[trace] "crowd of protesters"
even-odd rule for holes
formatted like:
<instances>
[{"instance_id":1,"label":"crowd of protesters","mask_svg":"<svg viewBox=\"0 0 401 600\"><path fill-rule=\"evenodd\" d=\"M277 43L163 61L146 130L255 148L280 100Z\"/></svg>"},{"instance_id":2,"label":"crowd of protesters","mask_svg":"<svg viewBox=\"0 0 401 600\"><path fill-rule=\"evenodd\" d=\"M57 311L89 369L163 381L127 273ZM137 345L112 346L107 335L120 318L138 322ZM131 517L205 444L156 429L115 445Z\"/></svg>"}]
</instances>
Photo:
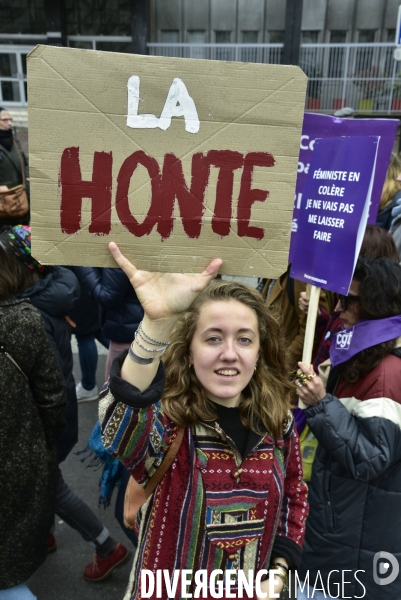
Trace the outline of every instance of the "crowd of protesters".
<instances>
[{"instance_id":1,"label":"crowd of protesters","mask_svg":"<svg viewBox=\"0 0 401 600\"><path fill-rule=\"evenodd\" d=\"M76 444L78 432L78 402L99 400L99 417L88 445L105 461L104 500L108 504L117 480L130 481L142 495L130 534L136 547L125 600L138 600L141 596L142 572L164 570L178 577L160 581L161 597L181 597L182 572L254 572L272 569L246 597L258 599L286 589L295 571L301 583L298 598L377 598L379 589L373 571L374 556L383 549L401 560L401 546L397 527L401 514L401 268L399 264L398 223L401 217L401 160L392 156L376 225L367 228L348 296L321 292L312 366L301 362L308 301L305 285L290 278L290 269L277 280L260 282L260 291L239 282L216 278L222 261L216 257L199 276L138 271L113 242L108 245L117 269L44 267L31 255L29 217L29 172L26 158L13 133L9 113L0 107L0 350L0 480L2 484L0 519L0 600L35 600L26 582L55 548L54 515L58 515L95 548L94 560L82 569L89 582L101 582L131 556L128 548L113 538L90 507L70 489L59 467ZM96 385L97 339L109 350L101 395ZM71 337L76 333L82 380L74 382ZM401 585L396 579L385 587L387 600L400 600ZM199 583L194 575L186 590L192 594ZM338 342L347 336L347 351L338 352ZM331 589L311 589L318 578ZM231 588L238 598L239 580L234 578ZM216 597L206 584L204 598ZM344 590L344 570L351 573ZM306 408L296 407L299 398Z\"/></svg>"}]
</instances>

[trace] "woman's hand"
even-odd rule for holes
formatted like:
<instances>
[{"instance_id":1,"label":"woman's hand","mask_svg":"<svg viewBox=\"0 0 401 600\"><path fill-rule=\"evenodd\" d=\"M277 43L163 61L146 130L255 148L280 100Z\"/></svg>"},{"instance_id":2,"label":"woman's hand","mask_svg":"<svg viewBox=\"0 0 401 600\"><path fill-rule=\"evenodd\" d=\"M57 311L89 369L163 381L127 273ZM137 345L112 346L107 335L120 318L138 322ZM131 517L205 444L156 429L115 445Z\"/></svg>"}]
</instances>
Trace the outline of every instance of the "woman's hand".
<instances>
[{"instance_id":1,"label":"woman's hand","mask_svg":"<svg viewBox=\"0 0 401 600\"><path fill-rule=\"evenodd\" d=\"M298 303L299 304L299 308L303 313L307 314L309 309L309 297L307 292L301 292L300 295ZM318 315L322 314L321 313L320 307L318 307Z\"/></svg>"},{"instance_id":2,"label":"woman's hand","mask_svg":"<svg viewBox=\"0 0 401 600\"><path fill-rule=\"evenodd\" d=\"M217 274L222 263L222 259L214 259L202 273L197 275L190 275L179 273L163 273L143 271L138 270L128 259L123 256L115 242L110 242L109 247L110 251L117 264L125 273L133 286L148 319L155 321L177 317L188 308L196 297Z\"/></svg>"},{"instance_id":3,"label":"woman's hand","mask_svg":"<svg viewBox=\"0 0 401 600\"><path fill-rule=\"evenodd\" d=\"M187 309L196 297L216 275L222 263L222 259L214 259L202 273L197 275L188 275L180 273L165 273L142 271L137 269L127 258L123 256L115 243L111 242L109 246L110 251L119 267L124 271L131 283L145 312L141 327L142 332L148 340L158 340L158 344L151 346L155 348L159 347L160 352L150 351L143 342L135 350L140 358L158 358L148 363L139 363L131 359L128 355L123 364L121 372L121 377L137 387L141 392L149 387L157 371L163 343L166 344L175 325L181 313Z\"/></svg>"},{"instance_id":4,"label":"woman's hand","mask_svg":"<svg viewBox=\"0 0 401 600\"><path fill-rule=\"evenodd\" d=\"M306 292L302 292L300 293L299 302L299 309L303 312L307 314L308 313L309 305L309 298Z\"/></svg>"},{"instance_id":5,"label":"woman's hand","mask_svg":"<svg viewBox=\"0 0 401 600\"><path fill-rule=\"evenodd\" d=\"M269 579L265 579L267 580L262 581L260 585L260 588L263 593L267 593L267 596L263 597L261 596L257 596L257 600L273 600L274 596L271 597L269 594ZM274 579L274 593L276 594L280 594L283 588L283 580L276 576Z\"/></svg>"},{"instance_id":6,"label":"woman's hand","mask_svg":"<svg viewBox=\"0 0 401 600\"><path fill-rule=\"evenodd\" d=\"M297 393L300 399L306 404L310 406L315 406L325 397L326 391L322 381L314 372L313 367L308 367L307 363L298 362L299 369L297 372L296 386L297 384Z\"/></svg>"}]
</instances>

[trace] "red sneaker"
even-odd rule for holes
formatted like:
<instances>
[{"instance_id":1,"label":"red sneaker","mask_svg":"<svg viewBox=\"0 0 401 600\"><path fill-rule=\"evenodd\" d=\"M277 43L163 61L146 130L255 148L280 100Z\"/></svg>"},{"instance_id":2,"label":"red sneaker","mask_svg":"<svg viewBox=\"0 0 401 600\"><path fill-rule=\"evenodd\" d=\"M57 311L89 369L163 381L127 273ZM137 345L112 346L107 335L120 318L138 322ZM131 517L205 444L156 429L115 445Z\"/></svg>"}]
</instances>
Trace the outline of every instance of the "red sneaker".
<instances>
[{"instance_id":1,"label":"red sneaker","mask_svg":"<svg viewBox=\"0 0 401 600\"><path fill-rule=\"evenodd\" d=\"M56 541L54 534L50 534L48 538L48 545L47 552L48 554L53 553L57 550L57 546Z\"/></svg>"},{"instance_id":2,"label":"red sneaker","mask_svg":"<svg viewBox=\"0 0 401 600\"><path fill-rule=\"evenodd\" d=\"M108 558L100 558L95 551L93 562L86 566L83 573L83 577L87 580L93 582L100 582L107 578L115 568L123 564L130 556L130 551L120 543L118 543L113 553Z\"/></svg>"}]
</instances>

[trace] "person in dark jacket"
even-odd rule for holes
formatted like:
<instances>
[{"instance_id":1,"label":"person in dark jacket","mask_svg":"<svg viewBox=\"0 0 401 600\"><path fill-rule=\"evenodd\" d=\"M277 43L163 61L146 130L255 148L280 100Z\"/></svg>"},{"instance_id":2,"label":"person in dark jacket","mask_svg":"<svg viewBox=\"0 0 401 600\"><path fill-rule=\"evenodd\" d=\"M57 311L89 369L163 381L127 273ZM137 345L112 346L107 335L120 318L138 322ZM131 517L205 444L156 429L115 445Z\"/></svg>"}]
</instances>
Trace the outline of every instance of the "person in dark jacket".
<instances>
[{"instance_id":1,"label":"person in dark jacket","mask_svg":"<svg viewBox=\"0 0 401 600\"><path fill-rule=\"evenodd\" d=\"M105 370L105 380L108 379L112 362L119 353L128 348L143 317L143 309L130 283L122 270L115 268L104 268L74 267L74 271L83 285L93 296L100 306L100 319L103 333L110 341L109 350Z\"/></svg>"},{"instance_id":2,"label":"person in dark jacket","mask_svg":"<svg viewBox=\"0 0 401 600\"><path fill-rule=\"evenodd\" d=\"M28 225L30 220L29 203L29 171L27 159L17 138L14 136L12 128L12 120L6 108L0 107L0 225L14 225L21 224ZM6 191L22 184L25 186L26 196L21 194L22 190L12 194L7 194Z\"/></svg>"},{"instance_id":3,"label":"person in dark jacket","mask_svg":"<svg viewBox=\"0 0 401 600\"><path fill-rule=\"evenodd\" d=\"M46 330L64 377L67 393L67 405L64 413L67 421L57 445L59 463L64 460L77 442L78 432L77 400L75 392L75 383L72 371L73 361L70 340L70 327L65 317L73 307L79 294L79 283L73 272L63 267L43 267L31 255L30 228L26 226L16 226L6 230L0 234L0 242L7 252L16 272L30 269L31 277L26 280L26 287L14 295L18 298L29 300L40 312L43 318ZM120 564L129 558L129 551L121 544L115 541L92 510L67 485L59 467L55 513L96 549L94 560L84 568L84 577L89 581L102 581ZM52 533L49 540L49 551L54 551L57 547Z\"/></svg>"},{"instance_id":4,"label":"person in dark jacket","mask_svg":"<svg viewBox=\"0 0 401 600\"><path fill-rule=\"evenodd\" d=\"M103 333L110 341L105 370L105 382L109 379L112 362L121 352L129 347L144 313L143 309L132 286L123 271L117 268L104 268L74 267L74 271L78 277L83 287L90 292L99 305L100 309L100 319ZM126 528L124 524L123 513L125 491L130 477L128 471L121 465L120 472L121 482L118 489L115 506L115 516L122 529L135 547L136 545L136 537L133 532Z\"/></svg>"},{"instance_id":5,"label":"person in dark jacket","mask_svg":"<svg viewBox=\"0 0 401 600\"><path fill-rule=\"evenodd\" d=\"M315 592L314 598L353 598L397 600L401 599L401 578L384 577L385 569L380 553L388 553L393 556L393 568L401 558L401 539L399 533L401 516L401 266L387 258L369 259L359 258L348 296L341 296L336 308L345 328L336 334L330 349L331 369L327 384L304 363L300 363L297 382L299 398L309 407L305 410L307 423L319 443L313 467L309 498L311 511L307 521L302 565L300 574L306 585L306 589L298 594L298 598L312 597L312 589L307 596L307 586L327 589L325 597L320 590ZM381 585L386 585L384 594Z\"/></svg>"},{"instance_id":6,"label":"person in dark jacket","mask_svg":"<svg viewBox=\"0 0 401 600\"><path fill-rule=\"evenodd\" d=\"M75 383L73 375L73 357L71 347L71 337L69 325L65 317L74 305L79 295L79 284L74 274L64 267L44 267L36 282L20 292L17 296L22 299L28 299L40 312L44 321L45 328L51 343L64 377L67 394L67 404L65 410L65 416L67 424L58 443L58 457L59 463L65 460L78 440L78 412L75 391ZM23 236L25 231L29 234L29 229L15 227L14 232L18 235ZM28 241L27 235L24 241Z\"/></svg>"},{"instance_id":7,"label":"person in dark jacket","mask_svg":"<svg viewBox=\"0 0 401 600\"><path fill-rule=\"evenodd\" d=\"M319 307L319 314L316 321L316 334L320 339L317 350L312 358L312 364L316 372L321 364L329 359L332 340L336 333L343 329L343 322L338 311L333 308L332 315ZM360 255L371 260L381 257L386 257L398 263L399 259L396 246L393 237L384 229L375 225L367 225L360 251ZM311 477L312 466L317 445L316 439L307 427L305 411L297 407L293 411L301 444L304 473L304 480L308 482ZM309 298L302 293L299 299L299 308L308 313Z\"/></svg>"},{"instance_id":8,"label":"person in dark jacket","mask_svg":"<svg viewBox=\"0 0 401 600\"><path fill-rule=\"evenodd\" d=\"M57 463L56 442L64 426L63 410L66 399L64 380L44 328L43 321L39 313L28 301L15 299L14 294L24 286L30 274L13 268L14 261L10 259L0 240L0 466L1 498L0 521L0 598L17 598L21 600L33 600L34 596L25 583L44 561L47 555L47 540L54 516L57 481Z\"/></svg>"}]
</instances>

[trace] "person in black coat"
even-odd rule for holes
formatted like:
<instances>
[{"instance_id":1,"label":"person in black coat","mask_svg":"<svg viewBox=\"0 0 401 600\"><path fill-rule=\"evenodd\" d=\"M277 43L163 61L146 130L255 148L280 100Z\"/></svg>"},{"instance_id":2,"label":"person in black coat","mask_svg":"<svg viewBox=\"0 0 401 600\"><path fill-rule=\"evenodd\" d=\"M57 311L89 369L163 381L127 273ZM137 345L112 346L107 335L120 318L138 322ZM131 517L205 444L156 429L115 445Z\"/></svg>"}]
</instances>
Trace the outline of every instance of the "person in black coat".
<instances>
[{"instance_id":1,"label":"person in black coat","mask_svg":"<svg viewBox=\"0 0 401 600\"><path fill-rule=\"evenodd\" d=\"M132 286L123 271L118 268L105 268L73 267L74 271L78 277L83 287L92 294L93 298L97 301L100 309L100 318L103 334L111 340L105 368L105 381L109 379L112 362L118 354L129 347L144 313L143 309ZM124 524L123 513L125 492L130 476L126 468L121 468L121 481L117 494L115 506L115 516L122 529L135 547L136 545L136 537L133 531L126 528Z\"/></svg>"},{"instance_id":2,"label":"person in black coat","mask_svg":"<svg viewBox=\"0 0 401 600\"><path fill-rule=\"evenodd\" d=\"M348 296L340 295L336 308L345 327L335 335L330 350L330 360L320 366L321 380L306 363L300 363L296 383L299 397L307 406L305 413L307 424L319 442L314 463L309 491L310 513L307 520L301 568L298 573L304 589L299 592L297 598L353 598L397 600L401 599L401 579L397 577L401 554L399 527L401 514L401 267L390 258L380 257L371 261L363 256L358 259ZM386 571L383 559L391 561L392 570Z\"/></svg>"},{"instance_id":3,"label":"person in black coat","mask_svg":"<svg viewBox=\"0 0 401 600\"><path fill-rule=\"evenodd\" d=\"M131 344L138 326L143 317L143 309L130 283L121 269L115 268L104 268L74 267L74 271L83 285L93 296L100 306L100 319L103 333L110 341L109 351L106 363L105 374L105 381L109 377L111 365L116 356Z\"/></svg>"},{"instance_id":4,"label":"person in black coat","mask_svg":"<svg viewBox=\"0 0 401 600\"><path fill-rule=\"evenodd\" d=\"M11 226L21 224L28 225L30 220L29 197L29 171L28 162L20 143L13 133L12 124L12 120L6 108L0 107L0 225L7 225ZM27 195L22 193L22 190L16 190L9 194L5 192L23 184Z\"/></svg>"},{"instance_id":5,"label":"person in black coat","mask_svg":"<svg viewBox=\"0 0 401 600\"><path fill-rule=\"evenodd\" d=\"M65 410L65 416L67 424L58 443L58 459L59 463L65 460L78 440L78 413L73 372L73 357L71 347L70 327L65 317L74 305L79 293L79 284L72 272L65 268L56 266L57 267L45 267L38 281L18 294L17 297L27 299L39 310L43 318L46 331L63 374L67 393L67 404Z\"/></svg>"},{"instance_id":6,"label":"person in black coat","mask_svg":"<svg viewBox=\"0 0 401 600\"><path fill-rule=\"evenodd\" d=\"M47 542L54 515L58 472L56 442L65 424L63 410L66 400L64 380L45 330L41 314L26 300L17 300L13 294L24 285L30 274L27 269L16 271L13 267L14 261L4 249L0 237L0 467L1 497L0 524L0 598L13 594L21 600L33 600L34 596L25 583L44 561L47 555Z\"/></svg>"},{"instance_id":7,"label":"person in black coat","mask_svg":"<svg viewBox=\"0 0 401 600\"><path fill-rule=\"evenodd\" d=\"M78 297L80 289L79 283L73 272L63 267L42 267L31 255L30 227L25 226L17 226L6 229L0 236L0 241L17 271L30 269L32 277L26 278L26 287L17 291L15 297L22 299L29 299L32 305L38 309L43 317L45 328L64 377L67 394L67 405L64 413L67 423L57 444L58 462L63 462L78 440L78 421L77 402L73 372L73 359L70 340L71 332L70 326L65 317L72 309ZM90 542L96 549L94 561L84 568L84 577L90 581L100 581L106 578L114 568L129 558L129 551L121 544L115 541L92 510L72 491L64 480L60 468L58 474L56 505L55 513L81 535L84 540ZM49 540L49 551L54 551L57 547L52 533Z\"/></svg>"}]
</instances>

